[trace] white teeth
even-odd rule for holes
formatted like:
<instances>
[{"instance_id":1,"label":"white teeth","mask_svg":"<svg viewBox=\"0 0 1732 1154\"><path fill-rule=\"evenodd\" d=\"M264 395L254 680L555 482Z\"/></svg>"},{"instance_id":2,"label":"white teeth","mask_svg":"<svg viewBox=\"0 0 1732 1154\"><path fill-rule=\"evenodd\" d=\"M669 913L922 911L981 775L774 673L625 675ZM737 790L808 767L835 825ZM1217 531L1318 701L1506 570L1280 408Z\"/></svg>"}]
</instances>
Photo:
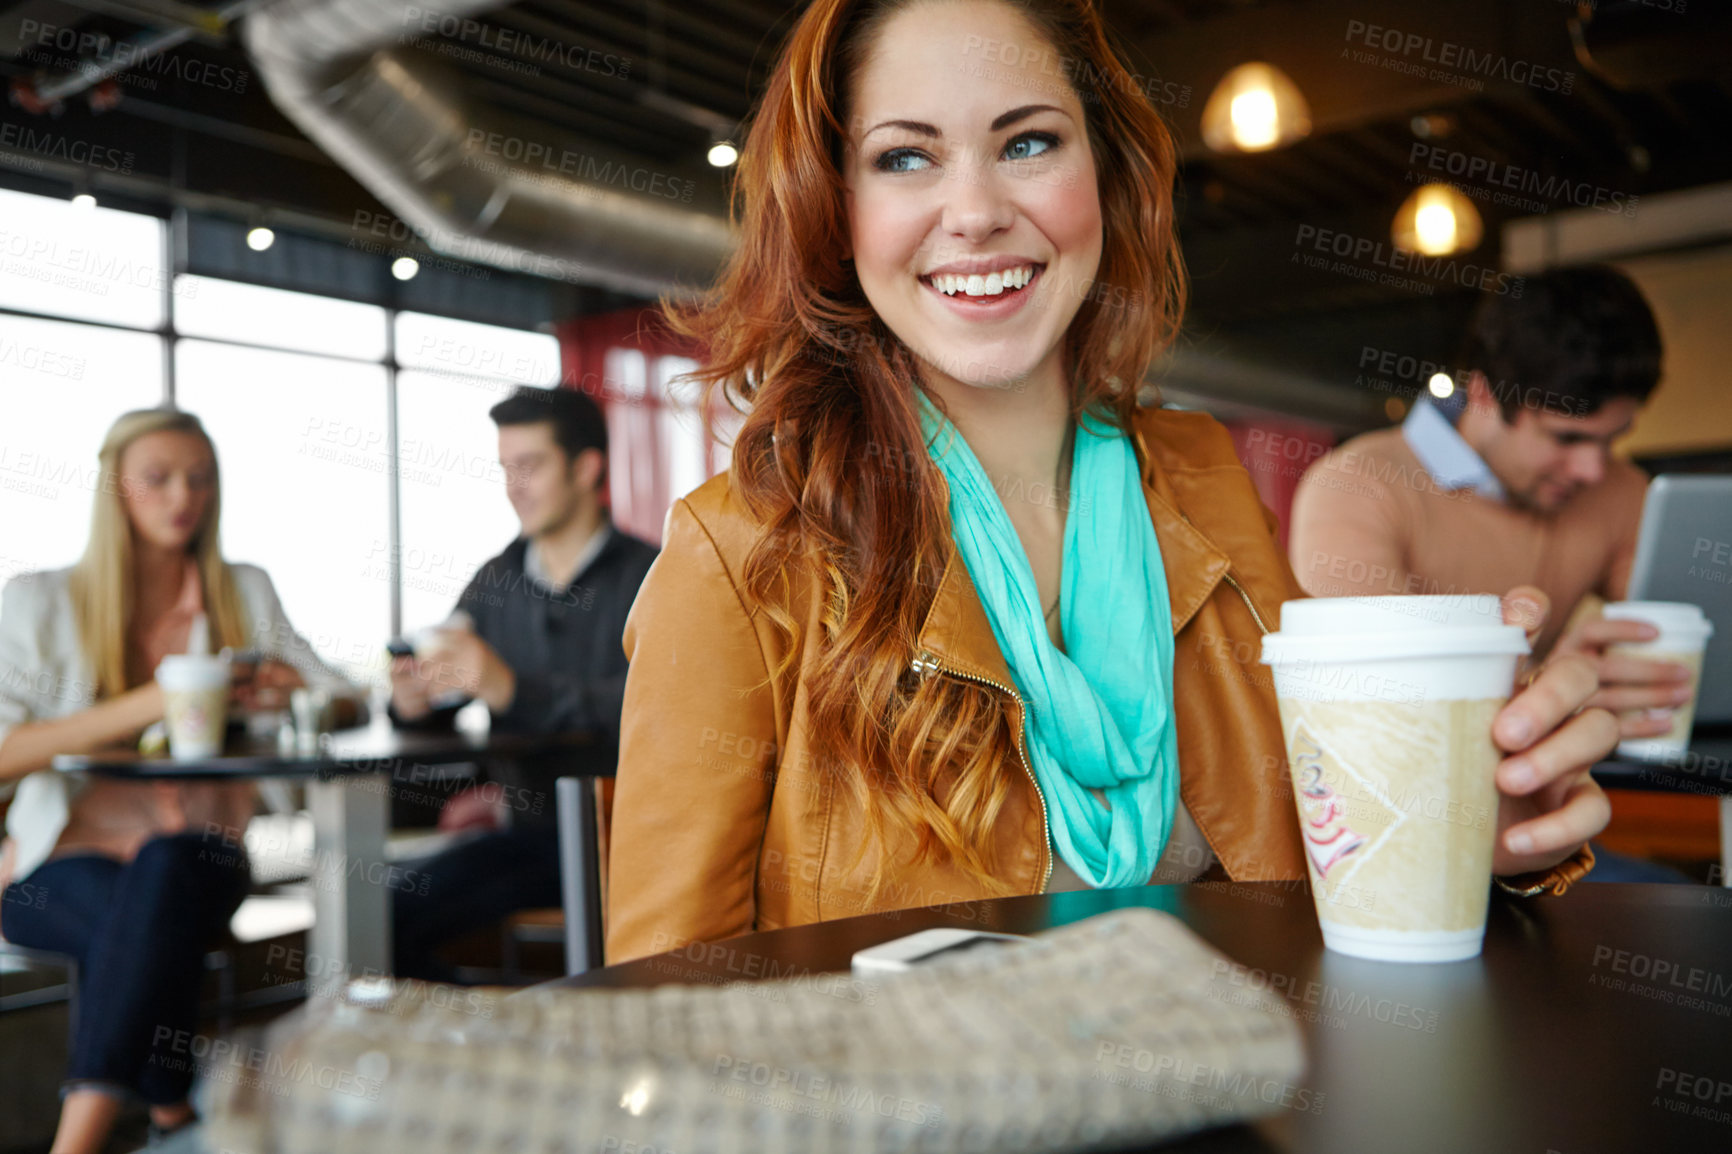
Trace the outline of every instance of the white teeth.
<instances>
[{"instance_id":1,"label":"white teeth","mask_svg":"<svg viewBox=\"0 0 1732 1154\"><path fill-rule=\"evenodd\" d=\"M934 288L946 295L954 296L959 293L972 297L994 296L1024 287L1033 279L1035 271L1033 266L1021 266L1016 268L1002 270L983 275L932 274L929 279Z\"/></svg>"}]
</instances>

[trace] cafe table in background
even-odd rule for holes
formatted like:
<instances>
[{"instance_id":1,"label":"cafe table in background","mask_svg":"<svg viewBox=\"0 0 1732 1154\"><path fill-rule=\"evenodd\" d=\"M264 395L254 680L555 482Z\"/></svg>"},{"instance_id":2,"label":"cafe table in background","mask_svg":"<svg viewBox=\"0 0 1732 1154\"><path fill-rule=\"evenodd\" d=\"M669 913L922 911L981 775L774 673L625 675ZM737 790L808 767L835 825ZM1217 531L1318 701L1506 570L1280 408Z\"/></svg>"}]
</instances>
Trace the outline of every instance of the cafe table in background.
<instances>
[{"instance_id":1,"label":"cafe table in background","mask_svg":"<svg viewBox=\"0 0 1732 1154\"><path fill-rule=\"evenodd\" d=\"M613 776L613 749L589 732L528 735L465 732L417 733L376 726L328 734L315 751L284 753L275 741L231 740L220 757L182 760L144 755L129 750L55 757L52 767L59 772L93 774L135 781L304 780L314 834L311 885L314 920L307 951L332 973L389 973L391 966L387 841L391 793L398 785L427 784L444 767L494 758L568 755L571 776Z\"/></svg>"}]
</instances>

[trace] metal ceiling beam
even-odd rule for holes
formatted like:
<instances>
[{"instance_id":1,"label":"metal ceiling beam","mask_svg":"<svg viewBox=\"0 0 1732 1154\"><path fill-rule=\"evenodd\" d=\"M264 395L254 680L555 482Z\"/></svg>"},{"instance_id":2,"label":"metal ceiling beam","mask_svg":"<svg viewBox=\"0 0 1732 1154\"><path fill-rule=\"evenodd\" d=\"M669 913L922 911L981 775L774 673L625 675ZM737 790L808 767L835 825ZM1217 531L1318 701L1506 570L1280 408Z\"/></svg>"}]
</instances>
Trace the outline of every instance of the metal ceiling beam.
<instances>
[{"instance_id":1,"label":"metal ceiling beam","mask_svg":"<svg viewBox=\"0 0 1732 1154\"><path fill-rule=\"evenodd\" d=\"M523 127L468 107L460 78L412 49L388 49L406 30L406 6L394 0L280 0L244 22L246 46L273 101L290 120L440 253L520 271L642 295L699 289L710 281L735 242L726 215L696 207L698 181L686 170L600 150L537 126ZM446 0L444 14L476 18L497 5L497 0Z\"/></svg>"}]
</instances>

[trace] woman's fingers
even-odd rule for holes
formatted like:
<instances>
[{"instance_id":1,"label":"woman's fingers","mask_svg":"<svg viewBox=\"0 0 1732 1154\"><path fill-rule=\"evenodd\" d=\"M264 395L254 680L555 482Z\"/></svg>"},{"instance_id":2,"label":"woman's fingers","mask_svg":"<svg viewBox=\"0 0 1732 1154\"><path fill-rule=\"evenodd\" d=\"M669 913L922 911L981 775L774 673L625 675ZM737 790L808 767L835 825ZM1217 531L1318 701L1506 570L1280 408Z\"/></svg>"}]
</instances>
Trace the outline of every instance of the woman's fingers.
<instances>
[{"instance_id":1,"label":"woman's fingers","mask_svg":"<svg viewBox=\"0 0 1732 1154\"><path fill-rule=\"evenodd\" d=\"M1509 590L1500 601L1504 623L1522 626L1530 642L1535 639L1550 611L1550 601L1548 596L1535 586L1523 585Z\"/></svg>"},{"instance_id":2,"label":"woman's fingers","mask_svg":"<svg viewBox=\"0 0 1732 1154\"><path fill-rule=\"evenodd\" d=\"M1608 685L1651 685L1672 688L1681 687L1688 691L1692 670L1682 663L1618 655L1605 657L1599 664L1599 672L1602 683Z\"/></svg>"},{"instance_id":3,"label":"woman's fingers","mask_svg":"<svg viewBox=\"0 0 1732 1154\"><path fill-rule=\"evenodd\" d=\"M1634 710L1661 709L1669 710L1682 706L1692 699L1693 694L1688 686L1616 686L1602 688L1592 696L1587 704L1619 713Z\"/></svg>"},{"instance_id":4,"label":"woman's fingers","mask_svg":"<svg viewBox=\"0 0 1732 1154\"><path fill-rule=\"evenodd\" d=\"M1631 739L1664 736L1670 732L1675 720L1675 713L1670 710L1663 709L1651 711L1641 711L1617 714L1621 738L1626 740Z\"/></svg>"},{"instance_id":5,"label":"woman's fingers","mask_svg":"<svg viewBox=\"0 0 1732 1154\"><path fill-rule=\"evenodd\" d=\"M1528 795L1572 773L1578 773L1607 757L1620 739L1620 723L1611 713L1596 708L1583 710L1558 727L1542 740L1521 750L1498 766L1497 785L1502 792L1517 796Z\"/></svg>"},{"instance_id":6,"label":"woman's fingers","mask_svg":"<svg viewBox=\"0 0 1732 1154\"><path fill-rule=\"evenodd\" d=\"M1503 849L1516 855L1553 855L1574 849L1600 833L1610 820L1610 805L1603 791L1591 778L1584 775L1567 789L1559 805L1545 813L1507 828L1502 835ZM1526 872L1506 869L1502 872Z\"/></svg>"},{"instance_id":7,"label":"woman's fingers","mask_svg":"<svg viewBox=\"0 0 1732 1154\"><path fill-rule=\"evenodd\" d=\"M1659 630L1648 623L1631 619L1608 619L1600 618L1585 621L1570 635L1569 640L1573 647L1579 645L1598 649L1610 644L1627 643L1639 643L1653 640L1659 636Z\"/></svg>"},{"instance_id":8,"label":"woman's fingers","mask_svg":"<svg viewBox=\"0 0 1732 1154\"><path fill-rule=\"evenodd\" d=\"M1524 749L1557 728L1564 720L1584 706L1599 687L1599 678L1592 662L1580 656L1566 656L1551 661L1527 688L1516 695L1499 713L1493 725L1493 738L1502 749L1513 752Z\"/></svg>"}]
</instances>

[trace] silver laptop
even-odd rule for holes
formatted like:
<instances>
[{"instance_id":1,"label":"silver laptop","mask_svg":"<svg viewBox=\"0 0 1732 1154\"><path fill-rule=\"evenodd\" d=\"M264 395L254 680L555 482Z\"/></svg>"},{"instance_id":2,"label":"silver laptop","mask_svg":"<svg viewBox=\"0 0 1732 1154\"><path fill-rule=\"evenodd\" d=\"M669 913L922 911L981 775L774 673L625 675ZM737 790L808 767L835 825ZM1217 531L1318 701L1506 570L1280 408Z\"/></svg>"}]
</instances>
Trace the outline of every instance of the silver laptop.
<instances>
[{"instance_id":1,"label":"silver laptop","mask_svg":"<svg viewBox=\"0 0 1732 1154\"><path fill-rule=\"evenodd\" d=\"M1688 602L1699 606L1713 623L1714 631L1707 648L1696 714L1697 723L1732 723L1732 476L1667 474L1656 477L1647 490L1635 560L1627 595L1630 600Z\"/></svg>"}]
</instances>

